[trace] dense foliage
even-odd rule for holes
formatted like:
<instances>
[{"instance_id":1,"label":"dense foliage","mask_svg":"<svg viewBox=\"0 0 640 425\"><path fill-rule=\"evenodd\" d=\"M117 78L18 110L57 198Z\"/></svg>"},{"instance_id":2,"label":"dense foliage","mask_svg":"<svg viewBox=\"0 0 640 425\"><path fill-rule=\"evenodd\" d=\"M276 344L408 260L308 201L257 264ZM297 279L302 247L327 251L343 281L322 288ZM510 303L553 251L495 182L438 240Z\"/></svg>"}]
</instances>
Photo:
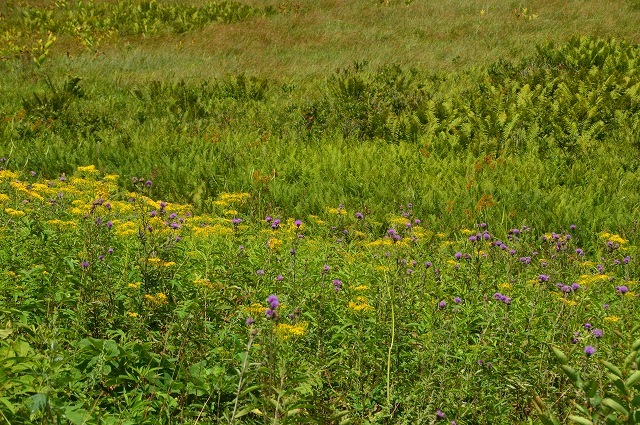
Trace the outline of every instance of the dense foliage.
<instances>
[{"instance_id":1,"label":"dense foliage","mask_svg":"<svg viewBox=\"0 0 640 425\"><path fill-rule=\"evenodd\" d=\"M523 60L504 58L492 65L442 73L389 64L377 68L361 60L311 81L235 73L208 79L154 78L165 51L153 50L138 63L117 60L131 42L169 40L183 47L198 30L222 31L237 24L266 36L273 21L310 20L298 3L256 6L246 2L90 1L43 1L13 1L0 5L0 312L0 420L10 424L305 423L422 423L479 424L640 423L639 231L640 207L640 46L620 40L578 36L561 45L544 44ZM519 5L510 16L519 25L537 25L539 14ZM418 3L409 1L370 1L365 6L385 13ZM100 66L116 63L120 73L111 76ZM146 69L145 78L131 77L131 66ZM491 12L483 7L476 19L487 19Z\"/></svg>"}]
</instances>

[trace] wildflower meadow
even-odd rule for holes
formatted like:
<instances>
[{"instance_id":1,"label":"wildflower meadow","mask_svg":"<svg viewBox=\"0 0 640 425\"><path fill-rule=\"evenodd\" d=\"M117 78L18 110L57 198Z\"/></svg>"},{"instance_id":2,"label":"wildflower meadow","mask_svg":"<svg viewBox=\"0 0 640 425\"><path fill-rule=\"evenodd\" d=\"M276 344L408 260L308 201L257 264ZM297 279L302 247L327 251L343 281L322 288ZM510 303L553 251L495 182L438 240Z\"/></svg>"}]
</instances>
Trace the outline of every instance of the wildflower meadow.
<instances>
[{"instance_id":1,"label":"wildflower meadow","mask_svg":"<svg viewBox=\"0 0 640 425\"><path fill-rule=\"evenodd\" d=\"M617 32L607 32L592 17L602 16L601 3L588 0L568 16L555 3L492 5L456 0L444 11L420 1L288 2L226 1L9 1L0 6L0 423L13 424L545 424L640 424L640 155L640 48L635 39L640 10L632 1L606 16ZM443 29L431 34L417 18L427 21L437 12ZM490 42L501 57L480 57ZM432 46L414 58L406 47ZM514 39L511 47L494 37L498 33ZM213 59L220 69L204 72ZM583 34L571 29L584 21ZM345 21L360 29L351 33Z\"/></svg>"}]
</instances>

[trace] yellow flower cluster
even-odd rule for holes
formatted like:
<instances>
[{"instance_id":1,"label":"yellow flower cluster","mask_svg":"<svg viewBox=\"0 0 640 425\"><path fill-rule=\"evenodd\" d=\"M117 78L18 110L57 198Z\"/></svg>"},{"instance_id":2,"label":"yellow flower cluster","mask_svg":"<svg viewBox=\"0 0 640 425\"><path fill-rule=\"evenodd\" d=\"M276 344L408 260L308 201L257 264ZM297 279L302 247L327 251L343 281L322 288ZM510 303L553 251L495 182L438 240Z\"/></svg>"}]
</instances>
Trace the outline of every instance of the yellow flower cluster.
<instances>
[{"instance_id":1,"label":"yellow flower cluster","mask_svg":"<svg viewBox=\"0 0 640 425\"><path fill-rule=\"evenodd\" d=\"M616 244L622 245L627 243L628 241L617 234L613 234L606 232L602 232L598 234L599 237L607 242L610 242Z\"/></svg>"},{"instance_id":2,"label":"yellow flower cluster","mask_svg":"<svg viewBox=\"0 0 640 425\"><path fill-rule=\"evenodd\" d=\"M225 193L220 194L217 200L212 203L215 205L221 207L226 207L230 205L243 204L247 202L252 196L248 193Z\"/></svg>"},{"instance_id":3,"label":"yellow flower cluster","mask_svg":"<svg viewBox=\"0 0 640 425\"><path fill-rule=\"evenodd\" d=\"M73 221L67 221L56 219L52 219L54 220L48 220L46 223L49 225L62 229L70 229L75 228L77 227L77 223Z\"/></svg>"},{"instance_id":4,"label":"yellow flower cluster","mask_svg":"<svg viewBox=\"0 0 640 425\"><path fill-rule=\"evenodd\" d=\"M296 325L292 325L284 323L280 323L276 325L273 329L274 334L279 338L283 340L288 339L292 337L296 337L305 335L307 326L307 322L302 322Z\"/></svg>"},{"instance_id":5,"label":"yellow flower cluster","mask_svg":"<svg viewBox=\"0 0 640 425\"><path fill-rule=\"evenodd\" d=\"M350 301L348 304L348 308L353 310L356 311L368 311L373 310L373 307L369 304L367 299L363 296L359 296L355 298L355 301Z\"/></svg>"},{"instance_id":6,"label":"yellow flower cluster","mask_svg":"<svg viewBox=\"0 0 640 425\"><path fill-rule=\"evenodd\" d=\"M595 275L581 275L579 281L577 282L581 285L587 285L595 283L600 282L608 281L610 278L608 275L604 274L599 274Z\"/></svg>"},{"instance_id":7,"label":"yellow flower cluster","mask_svg":"<svg viewBox=\"0 0 640 425\"><path fill-rule=\"evenodd\" d=\"M163 305L168 303L167 296L163 293L156 293L155 295L149 294L145 294L145 298L149 303L157 305Z\"/></svg>"},{"instance_id":8,"label":"yellow flower cluster","mask_svg":"<svg viewBox=\"0 0 640 425\"><path fill-rule=\"evenodd\" d=\"M267 242L267 246L270 250L275 251L276 251L280 248L282 244L282 240L272 237Z\"/></svg>"},{"instance_id":9,"label":"yellow flower cluster","mask_svg":"<svg viewBox=\"0 0 640 425\"><path fill-rule=\"evenodd\" d=\"M5 211L7 214L13 217L18 218L25 216L25 212L20 210L16 210L12 208L6 208Z\"/></svg>"}]
</instances>

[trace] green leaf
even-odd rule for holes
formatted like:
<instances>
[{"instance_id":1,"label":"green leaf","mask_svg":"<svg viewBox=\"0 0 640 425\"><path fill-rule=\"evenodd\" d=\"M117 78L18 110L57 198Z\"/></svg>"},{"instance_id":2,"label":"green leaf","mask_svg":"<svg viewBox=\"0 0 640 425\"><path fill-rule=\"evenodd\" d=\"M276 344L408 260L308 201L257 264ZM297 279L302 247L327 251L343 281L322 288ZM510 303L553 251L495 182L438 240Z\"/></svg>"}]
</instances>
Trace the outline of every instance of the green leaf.
<instances>
[{"instance_id":1,"label":"green leaf","mask_svg":"<svg viewBox=\"0 0 640 425\"><path fill-rule=\"evenodd\" d=\"M594 425L592 421L586 418L580 416L570 415L568 416L569 420L570 420L578 424L583 425Z\"/></svg>"},{"instance_id":2,"label":"green leaf","mask_svg":"<svg viewBox=\"0 0 640 425\"><path fill-rule=\"evenodd\" d=\"M634 341L632 345L632 350L635 351L640 351L640 339L638 339Z\"/></svg>"},{"instance_id":3,"label":"green leaf","mask_svg":"<svg viewBox=\"0 0 640 425\"><path fill-rule=\"evenodd\" d=\"M625 370L629 368L630 365L634 362L636 357L638 353L637 351L633 351L626 357L623 368L625 369Z\"/></svg>"},{"instance_id":4,"label":"green leaf","mask_svg":"<svg viewBox=\"0 0 640 425\"><path fill-rule=\"evenodd\" d=\"M0 402L6 406L8 410L12 413L15 413L16 411L14 406L13 405L8 399L4 397L0 397Z\"/></svg>"},{"instance_id":5,"label":"green leaf","mask_svg":"<svg viewBox=\"0 0 640 425\"><path fill-rule=\"evenodd\" d=\"M640 382L640 370L637 370L629 376L625 382L625 386L629 389L633 387L639 380Z\"/></svg>"},{"instance_id":6,"label":"green leaf","mask_svg":"<svg viewBox=\"0 0 640 425\"><path fill-rule=\"evenodd\" d=\"M568 362L568 360L565 354L561 350L556 347L552 347L554 346L551 347L552 351L558 360L562 365L566 365Z\"/></svg>"},{"instance_id":7,"label":"green leaf","mask_svg":"<svg viewBox=\"0 0 640 425\"><path fill-rule=\"evenodd\" d=\"M582 383L581 382L578 372L574 369L567 365L562 365L561 368L563 371L569 378L574 385L577 386L580 384L580 388Z\"/></svg>"},{"instance_id":8,"label":"green leaf","mask_svg":"<svg viewBox=\"0 0 640 425\"><path fill-rule=\"evenodd\" d=\"M620 413L625 416L629 416L629 411L616 401L610 398L606 398L601 402L605 405Z\"/></svg>"},{"instance_id":9,"label":"green leaf","mask_svg":"<svg viewBox=\"0 0 640 425\"><path fill-rule=\"evenodd\" d=\"M31 396L30 399L32 403L30 410L31 415L32 414L44 409L45 405L46 407L47 399L46 394L42 393L38 393Z\"/></svg>"},{"instance_id":10,"label":"green leaf","mask_svg":"<svg viewBox=\"0 0 640 425\"><path fill-rule=\"evenodd\" d=\"M624 377L623 376L622 372L618 367L607 361L603 360L601 360L601 363L610 371L616 375L620 378Z\"/></svg>"},{"instance_id":11,"label":"green leaf","mask_svg":"<svg viewBox=\"0 0 640 425\"><path fill-rule=\"evenodd\" d=\"M84 409L76 407L67 407L65 410L65 416L72 424L77 425L81 425L85 423L90 417L89 412Z\"/></svg>"},{"instance_id":12,"label":"green leaf","mask_svg":"<svg viewBox=\"0 0 640 425\"><path fill-rule=\"evenodd\" d=\"M624 395L628 395L628 391L624 384L624 383L620 378L615 375L611 373L607 373L608 378L609 378L620 392Z\"/></svg>"}]
</instances>

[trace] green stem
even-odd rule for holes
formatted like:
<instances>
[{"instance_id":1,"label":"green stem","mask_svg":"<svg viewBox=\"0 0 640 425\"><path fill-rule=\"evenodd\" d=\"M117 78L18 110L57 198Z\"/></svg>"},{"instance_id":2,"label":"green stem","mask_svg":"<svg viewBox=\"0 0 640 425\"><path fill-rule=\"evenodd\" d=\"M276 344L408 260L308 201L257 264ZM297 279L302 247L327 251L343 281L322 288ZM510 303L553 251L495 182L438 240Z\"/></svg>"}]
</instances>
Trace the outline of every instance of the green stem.
<instances>
[{"instance_id":1,"label":"green stem","mask_svg":"<svg viewBox=\"0 0 640 425\"><path fill-rule=\"evenodd\" d=\"M394 301L391 287L390 287L386 273L385 274L385 282L387 285L387 289L391 305L391 340L388 351L387 362L387 371L386 378L387 382L386 389L386 402L388 407L390 408L391 385L390 386L391 363L391 355L393 348L395 336L395 318Z\"/></svg>"}]
</instances>

